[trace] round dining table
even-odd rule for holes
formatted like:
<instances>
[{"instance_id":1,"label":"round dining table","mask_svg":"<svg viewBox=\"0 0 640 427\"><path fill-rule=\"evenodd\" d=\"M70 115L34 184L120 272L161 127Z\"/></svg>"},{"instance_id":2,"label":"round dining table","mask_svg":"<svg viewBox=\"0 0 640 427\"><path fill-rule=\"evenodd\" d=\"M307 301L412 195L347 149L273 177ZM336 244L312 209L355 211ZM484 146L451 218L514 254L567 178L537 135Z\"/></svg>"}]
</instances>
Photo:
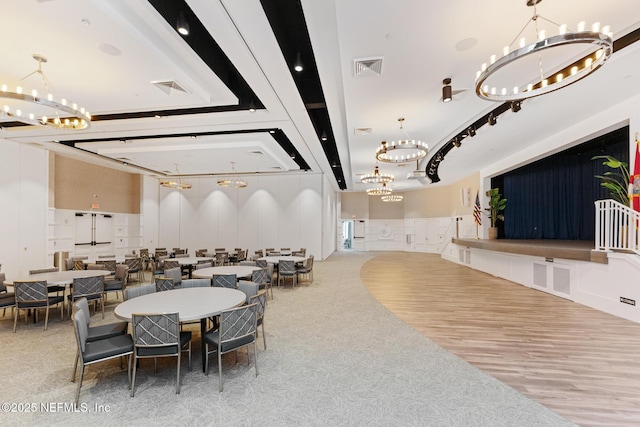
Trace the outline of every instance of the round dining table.
<instances>
[{"instance_id":1,"label":"round dining table","mask_svg":"<svg viewBox=\"0 0 640 427\"><path fill-rule=\"evenodd\" d=\"M212 257L178 257L169 259L172 260L178 261L179 265L188 267L188 277L190 278L194 277L192 275L195 265L202 261L212 261L215 259Z\"/></svg>"},{"instance_id":2,"label":"round dining table","mask_svg":"<svg viewBox=\"0 0 640 427\"><path fill-rule=\"evenodd\" d=\"M5 281L5 285L13 285L13 281L39 281L46 280L48 286L72 285L74 278L86 278L91 277L106 276L111 274L111 272L104 270L67 270L65 271L59 271L34 274L20 277Z\"/></svg>"},{"instance_id":3,"label":"round dining table","mask_svg":"<svg viewBox=\"0 0 640 427\"><path fill-rule=\"evenodd\" d=\"M225 266L211 267L199 269L194 270L192 274L194 278L204 278L211 279L214 275L231 274L235 274L239 278L243 278L250 277L254 271L258 270L261 268L256 266L234 265L229 266Z\"/></svg>"},{"instance_id":4,"label":"round dining table","mask_svg":"<svg viewBox=\"0 0 640 427\"><path fill-rule=\"evenodd\" d=\"M305 261L305 257L297 256L286 256L282 255L284 256L267 256L259 258L257 259L260 260L265 260L269 263L276 264L278 264L280 260L291 260L295 262L296 263Z\"/></svg>"},{"instance_id":5,"label":"round dining table","mask_svg":"<svg viewBox=\"0 0 640 427\"><path fill-rule=\"evenodd\" d=\"M184 288L152 293L133 298L119 304L114 308L114 315L121 320L131 322L133 314L168 313L178 312L180 322L200 320L201 338L206 334L206 319L213 316L219 315L221 311L239 306L246 302L246 294L234 289L224 288L202 287L199 288ZM203 373L205 368L206 347L203 342L201 347L203 366Z\"/></svg>"}]
</instances>

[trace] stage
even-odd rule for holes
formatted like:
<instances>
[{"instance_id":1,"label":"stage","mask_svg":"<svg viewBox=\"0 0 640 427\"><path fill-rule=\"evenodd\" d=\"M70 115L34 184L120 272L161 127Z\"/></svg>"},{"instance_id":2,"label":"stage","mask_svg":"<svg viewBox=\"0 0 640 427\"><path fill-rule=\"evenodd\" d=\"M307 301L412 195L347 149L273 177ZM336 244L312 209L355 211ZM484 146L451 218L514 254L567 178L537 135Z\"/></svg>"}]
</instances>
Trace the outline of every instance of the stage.
<instances>
[{"instance_id":1,"label":"stage","mask_svg":"<svg viewBox=\"0 0 640 427\"><path fill-rule=\"evenodd\" d=\"M550 258L558 258L608 264L607 253L602 251L594 251L594 242L589 241L567 240L521 240L499 239L494 240L482 239L466 239L452 238L452 243L462 246L467 247L493 251Z\"/></svg>"}]
</instances>

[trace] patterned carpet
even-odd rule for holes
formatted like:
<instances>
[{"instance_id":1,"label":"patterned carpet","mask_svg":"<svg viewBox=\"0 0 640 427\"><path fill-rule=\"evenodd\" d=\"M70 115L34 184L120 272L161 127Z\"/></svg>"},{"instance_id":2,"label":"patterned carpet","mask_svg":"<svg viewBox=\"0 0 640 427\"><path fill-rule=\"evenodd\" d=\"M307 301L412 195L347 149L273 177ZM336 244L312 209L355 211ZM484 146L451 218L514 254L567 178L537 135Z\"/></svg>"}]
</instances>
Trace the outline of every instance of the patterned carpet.
<instances>
[{"instance_id":1,"label":"patterned carpet","mask_svg":"<svg viewBox=\"0 0 640 427\"><path fill-rule=\"evenodd\" d=\"M17 404L35 404L36 413L3 413L1 424L7 425L86 425L93 422L102 425L176 425L180 424L242 426L392 426L569 426L573 424L475 368L428 340L402 322L378 303L361 284L359 277L360 266L376 255L361 253L335 253L329 259L314 265L315 280L292 289L291 285L275 290L275 298L268 301L265 322L268 349L264 351L259 339L257 378L253 366L246 366L246 356L243 351L236 366L233 353L223 357L224 392L219 394L216 361L212 360L208 378L201 371L198 325L188 326L194 333L193 369L189 373L183 360L181 394L175 395L175 358L158 361L158 373L154 374L152 360L142 361L138 372L135 398L129 398L126 371L120 371L118 359L87 367L80 398L82 405L75 413L57 405L69 404L74 400L75 384L69 381L75 353L75 339L71 322L52 313L48 331L43 331L43 323L18 324L17 334L12 333L13 322L9 313L0 320L1 348L3 371L2 401ZM116 302L110 294L105 322L115 321L112 312ZM101 315L92 315L92 324L102 323ZM59 412L44 412L42 402Z\"/></svg>"}]
</instances>

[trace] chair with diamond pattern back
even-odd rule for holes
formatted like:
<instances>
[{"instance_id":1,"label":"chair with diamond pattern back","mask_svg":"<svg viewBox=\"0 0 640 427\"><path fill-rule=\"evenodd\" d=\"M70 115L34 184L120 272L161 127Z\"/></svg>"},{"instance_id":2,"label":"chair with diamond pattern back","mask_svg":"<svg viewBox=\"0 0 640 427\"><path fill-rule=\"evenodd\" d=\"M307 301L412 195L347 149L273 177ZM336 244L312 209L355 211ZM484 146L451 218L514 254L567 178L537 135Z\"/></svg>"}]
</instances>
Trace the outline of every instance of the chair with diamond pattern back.
<instances>
[{"instance_id":1,"label":"chair with diamond pattern back","mask_svg":"<svg viewBox=\"0 0 640 427\"><path fill-rule=\"evenodd\" d=\"M237 350L243 347L253 344L254 362L257 377L258 373L256 351L255 341L256 341L257 316L258 304L254 303L236 308L222 311L220 315L220 323L217 329L208 331L203 338L203 342L206 347L205 356L205 375L208 375L209 365L209 354L216 352L218 357L219 383L219 391L223 392L222 371L222 354ZM249 365L251 357L247 348L247 358Z\"/></svg>"},{"instance_id":2,"label":"chair with diamond pattern back","mask_svg":"<svg viewBox=\"0 0 640 427\"><path fill-rule=\"evenodd\" d=\"M218 275L213 275L213 287L221 287L235 289L237 288L237 276L234 274L222 274Z\"/></svg>"},{"instance_id":3,"label":"chair with diamond pattern back","mask_svg":"<svg viewBox=\"0 0 640 427\"><path fill-rule=\"evenodd\" d=\"M98 276L96 277L74 278L73 281L72 291L69 297L70 302L69 307L69 311L70 311L72 303L81 298L86 298L88 302L92 302L95 304L101 304L102 316L104 320L104 276Z\"/></svg>"},{"instance_id":4,"label":"chair with diamond pattern back","mask_svg":"<svg viewBox=\"0 0 640 427\"><path fill-rule=\"evenodd\" d=\"M154 369L157 373L157 357L177 357L176 395L180 393L180 369L181 355L183 351L188 353L188 368L191 369L191 343L192 333L188 331L180 331L179 313L147 314L140 314L132 313L132 320L134 351L133 370L131 388L131 397L134 397L137 366L137 360L141 358L154 358Z\"/></svg>"},{"instance_id":5,"label":"chair with diamond pattern back","mask_svg":"<svg viewBox=\"0 0 640 427\"><path fill-rule=\"evenodd\" d=\"M261 290L255 295L250 298L250 304L257 303L257 327L261 327L264 347L265 351L267 349L265 332L264 327L264 318L266 307L266 290ZM257 337L257 328L256 330L256 339Z\"/></svg>"},{"instance_id":6,"label":"chair with diamond pattern back","mask_svg":"<svg viewBox=\"0 0 640 427\"><path fill-rule=\"evenodd\" d=\"M280 260L279 264L278 273L278 286L280 286L280 282L284 280L289 277L292 278L292 286L294 287L297 280L297 275L295 266L295 262L292 260Z\"/></svg>"},{"instance_id":7,"label":"chair with diamond pattern back","mask_svg":"<svg viewBox=\"0 0 640 427\"><path fill-rule=\"evenodd\" d=\"M155 286L156 292L160 292L173 290L175 287L173 279L164 277L157 277L155 280Z\"/></svg>"},{"instance_id":8,"label":"chair with diamond pattern back","mask_svg":"<svg viewBox=\"0 0 640 427\"><path fill-rule=\"evenodd\" d=\"M268 268L263 268L258 270L254 270L252 274L252 281L257 283L260 285L260 289L271 289L271 296L273 300L273 289L271 285L271 282Z\"/></svg>"},{"instance_id":9,"label":"chair with diamond pattern back","mask_svg":"<svg viewBox=\"0 0 640 427\"><path fill-rule=\"evenodd\" d=\"M14 326L13 331L15 332L20 310L26 310L42 308L46 308L45 321L45 331L47 330L49 313L49 308L60 303L61 311L61 320L63 319L64 309L64 296L52 296L48 294L47 281L14 281L14 286L16 307L14 319ZM25 322L27 322L27 313L25 313ZM35 314L37 317L37 309Z\"/></svg>"}]
</instances>

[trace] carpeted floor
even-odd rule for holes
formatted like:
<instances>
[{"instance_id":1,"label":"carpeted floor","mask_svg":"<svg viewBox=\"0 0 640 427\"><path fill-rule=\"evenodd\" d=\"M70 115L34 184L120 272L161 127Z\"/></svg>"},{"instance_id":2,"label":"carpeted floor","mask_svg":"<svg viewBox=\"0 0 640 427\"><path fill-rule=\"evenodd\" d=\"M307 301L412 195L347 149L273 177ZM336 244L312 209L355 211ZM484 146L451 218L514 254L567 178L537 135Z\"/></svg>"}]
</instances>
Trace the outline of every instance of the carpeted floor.
<instances>
[{"instance_id":1,"label":"carpeted floor","mask_svg":"<svg viewBox=\"0 0 640 427\"><path fill-rule=\"evenodd\" d=\"M11 332L13 322L9 314L0 319L1 348L3 372L2 401L17 404L36 403L36 413L3 414L0 423L4 425L89 425L175 425L179 424L241 426L361 426L568 426L573 424L439 347L406 325L377 302L362 285L359 278L360 266L375 255L360 253L336 253L324 262L315 262L315 282L275 290L275 299L268 301L265 322L268 348L265 352L259 339L257 378L253 365L248 368L244 352L236 366L233 354L225 355L223 363L224 393L218 393L217 368L213 360L208 378L201 371L198 325L190 326L195 334L193 370L188 372L184 360L181 395L175 395L175 358L158 363L158 374L153 374L153 361L143 361L138 372L135 398L129 398L126 371L120 371L117 359L88 367L80 398L84 405L76 412L43 413L40 403L68 404L74 400L75 384L69 381L75 353L75 341L71 321L53 315L47 332L43 331L43 325L18 323L17 334ZM117 302L110 298L105 322L114 321L112 312ZM99 314L92 317L93 325L103 322Z\"/></svg>"}]
</instances>

